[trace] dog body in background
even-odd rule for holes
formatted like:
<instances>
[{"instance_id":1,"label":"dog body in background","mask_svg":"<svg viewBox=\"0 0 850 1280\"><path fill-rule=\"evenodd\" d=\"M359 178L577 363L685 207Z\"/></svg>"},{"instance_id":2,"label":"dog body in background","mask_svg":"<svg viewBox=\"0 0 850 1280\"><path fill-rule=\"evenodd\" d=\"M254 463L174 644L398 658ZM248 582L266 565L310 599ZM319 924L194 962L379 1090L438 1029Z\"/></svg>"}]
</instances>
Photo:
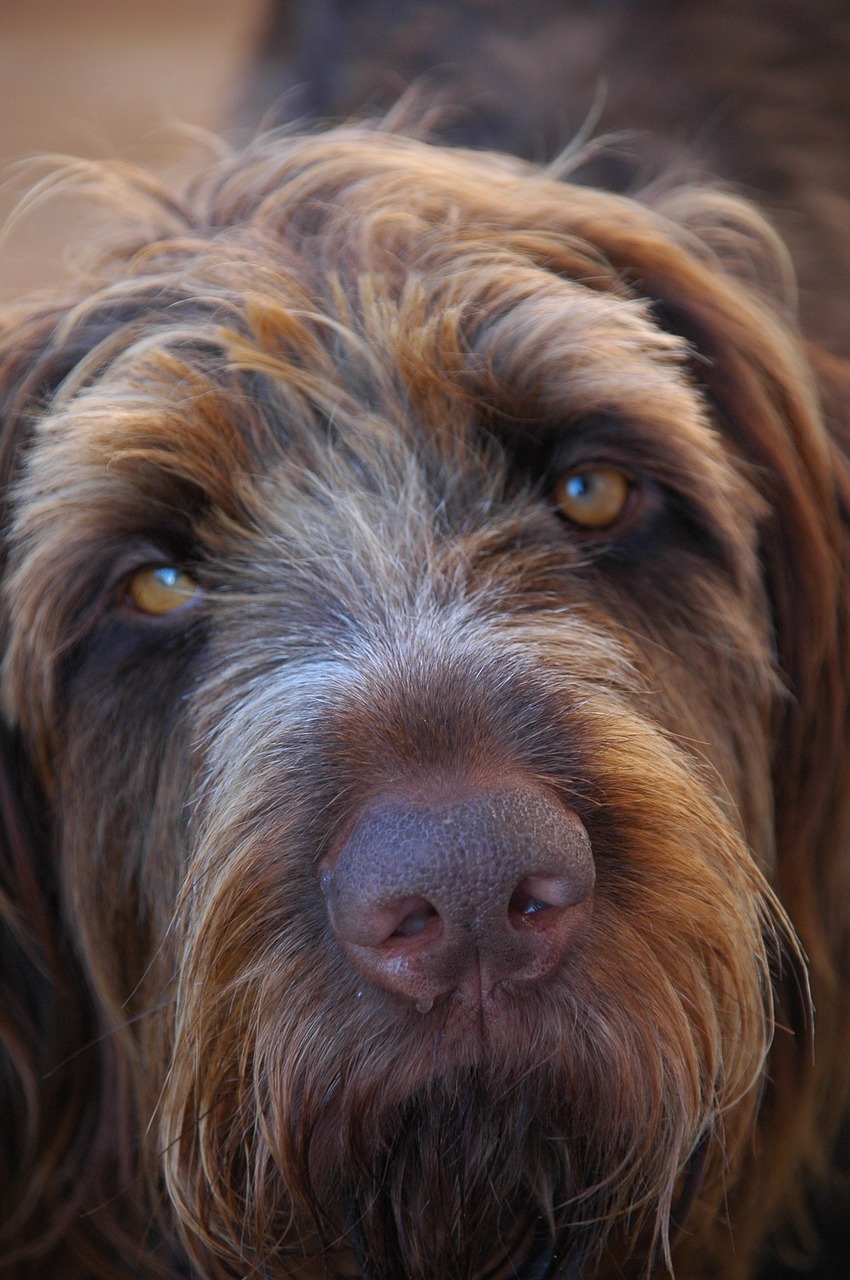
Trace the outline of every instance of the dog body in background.
<instances>
[{"instance_id":1,"label":"dog body in background","mask_svg":"<svg viewBox=\"0 0 850 1280\"><path fill-rule=\"evenodd\" d=\"M181 198L120 170L107 179L147 228L73 297L24 306L7 316L2 344L5 521L2 932L3 1275L449 1278L744 1277L803 1215L806 1193L829 1179L850 1092L848 743L846 384L840 365L804 348L785 309L783 252L756 213L731 198L692 188L658 194L652 206L574 186L506 157L446 151L384 131L355 127L312 137L273 139L215 167Z\"/></svg>"},{"instance_id":2,"label":"dog body in background","mask_svg":"<svg viewBox=\"0 0 850 1280\"><path fill-rule=\"evenodd\" d=\"M799 308L808 336L847 358L850 353L850 94L846 69L850 61L850 13L844 0L612 0L425 0L272 0L238 115L252 126L264 113L284 111L286 119L339 119L391 109L402 91L417 83L446 107L435 126L442 138L456 144L508 151L539 163L586 134L609 136L609 146L588 157L575 176L585 183L625 192L641 189L656 174L706 175L743 185L769 213L792 250L800 289Z\"/></svg>"}]
</instances>

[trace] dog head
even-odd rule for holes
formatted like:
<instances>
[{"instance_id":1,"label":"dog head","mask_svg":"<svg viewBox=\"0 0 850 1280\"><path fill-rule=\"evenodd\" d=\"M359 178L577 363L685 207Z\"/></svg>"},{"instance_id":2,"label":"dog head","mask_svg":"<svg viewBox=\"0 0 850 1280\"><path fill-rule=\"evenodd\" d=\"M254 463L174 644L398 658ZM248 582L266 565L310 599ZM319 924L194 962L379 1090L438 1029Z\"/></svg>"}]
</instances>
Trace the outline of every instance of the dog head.
<instances>
[{"instance_id":1,"label":"dog head","mask_svg":"<svg viewBox=\"0 0 850 1280\"><path fill-rule=\"evenodd\" d=\"M846 953L846 473L802 343L760 287L782 256L755 213L716 192L677 191L646 205L575 187L505 158L445 151L378 131L352 128L314 137L274 139L212 169L180 200L138 180L135 197L161 224L111 260L78 296L11 312L3 341L5 515L3 873L3 1162L11 1266L52 1259L106 1277L143 1265L176 1276L189 1256L204 1275L507 1276L642 1274L681 1255L741 1276L810 1171L826 1158L848 1083L837 987ZM818 1052L812 1061L802 949L816 997Z\"/></svg>"}]
</instances>

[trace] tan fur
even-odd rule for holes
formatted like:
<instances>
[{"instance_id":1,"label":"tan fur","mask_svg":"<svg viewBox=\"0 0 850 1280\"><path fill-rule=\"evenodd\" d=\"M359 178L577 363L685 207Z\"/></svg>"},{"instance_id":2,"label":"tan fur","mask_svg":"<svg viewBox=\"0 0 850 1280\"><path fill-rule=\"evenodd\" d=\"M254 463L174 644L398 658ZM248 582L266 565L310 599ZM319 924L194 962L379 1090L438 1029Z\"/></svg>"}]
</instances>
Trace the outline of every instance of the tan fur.
<instances>
[{"instance_id":1,"label":"tan fur","mask_svg":"<svg viewBox=\"0 0 850 1280\"><path fill-rule=\"evenodd\" d=\"M676 1276L741 1280L801 1216L806 1191L827 1179L850 1088L848 983L847 465L832 436L842 370L814 359L831 384L827 403L777 284L789 276L782 250L753 209L716 193L687 188L645 205L573 186L507 158L446 151L366 127L270 140L215 166L183 197L161 192L162 234L128 241L75 297L16 309L7 316L0 355L7 530L3 594L4 684L0 1180L4 1277L202 1276L447 1278ZM592 924L585 942L539 985L505 982L473 1031L450 994L427 1009L365 983L349 968L326 919L318 864L377 796L485 787L517 777L564 800L588 828L597 872ZM627 526L589 533L570 527L553 505L553 483L570 467L604 461L626 468L646 501ZM152 618L128 608L125 584L142 565L182 566L202 587L198 603ZM104 172L125 215L135 178ZM149 222L157 193L139 178L139 218Z\"/></svg>"}]
</instances>

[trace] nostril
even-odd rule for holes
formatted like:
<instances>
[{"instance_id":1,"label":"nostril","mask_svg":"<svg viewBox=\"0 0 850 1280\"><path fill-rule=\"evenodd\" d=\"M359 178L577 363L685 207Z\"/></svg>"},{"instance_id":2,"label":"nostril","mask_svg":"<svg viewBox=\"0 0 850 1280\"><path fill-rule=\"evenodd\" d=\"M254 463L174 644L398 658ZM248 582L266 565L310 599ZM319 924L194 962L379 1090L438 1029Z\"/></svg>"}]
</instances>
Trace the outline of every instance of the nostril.
<instances>
[{"instance_id":1,"label":"nostril","mask_svg":"<svg viewBox=\"0 0 850 1280\"><path fill-rule=\"evenodd\" d=\"M518 884L511 897L508 910L511 917L528 917L559 908L565 908L574 904L575 894L566 880L557 878L527 877Z\"/></svg>"},{"instance_id":2,"label":"nostril","mask_svg":"<svg viewBox=\"0 0 850 1280\"><path fill-rule=\"evenodd\" d=\"M396 910L403 913L396 927L390 936L400 938L413 937L423 934L438 918L439 914L434 906L423 898L412 898L396 905Z\"/></svg>"},{"instance_id":3,"label":"nostril","mask_svg":"<svg viewBox=\"0 0 850 1280\"><path fill-rule=\"evenodd\" d=\"M321 881L333 927L344 939L356 946L380 949L393 940L418 939L428 942L436 942L441 931L439 911L423 896L407 896L384 902L369 895L358 894L338 878L330 868L322 872Z\"/></svg>"}]
</instances>

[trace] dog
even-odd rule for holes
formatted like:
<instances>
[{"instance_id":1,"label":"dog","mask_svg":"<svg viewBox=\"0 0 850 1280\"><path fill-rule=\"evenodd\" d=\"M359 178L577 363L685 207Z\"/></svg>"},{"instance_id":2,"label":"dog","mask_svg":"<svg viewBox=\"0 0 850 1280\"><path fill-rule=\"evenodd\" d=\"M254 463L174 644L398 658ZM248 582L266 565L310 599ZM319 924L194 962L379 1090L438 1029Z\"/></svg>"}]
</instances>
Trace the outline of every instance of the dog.
<instances>
[{"instance_id":1,"label":"dog","mask_svg":"<svg viewBox=\"0 0 850 1280\"><path fill-rule=\"evenodd\" d=\"M836 1176L850 1092L850 932L847 372L798 334L787 254L760 214L736 197L706 188L655 189L642 201L572 185L558 167L440 147L394 132L391 123L269 138L213 165L180 194L120 167L101 173L125 240L72 291L9 308L0 338L3 421L2 1130L3 1276L480 1280L635 1277L742 1280L805 1232L810 1199Z\"/></svg>"}]
</instances>

